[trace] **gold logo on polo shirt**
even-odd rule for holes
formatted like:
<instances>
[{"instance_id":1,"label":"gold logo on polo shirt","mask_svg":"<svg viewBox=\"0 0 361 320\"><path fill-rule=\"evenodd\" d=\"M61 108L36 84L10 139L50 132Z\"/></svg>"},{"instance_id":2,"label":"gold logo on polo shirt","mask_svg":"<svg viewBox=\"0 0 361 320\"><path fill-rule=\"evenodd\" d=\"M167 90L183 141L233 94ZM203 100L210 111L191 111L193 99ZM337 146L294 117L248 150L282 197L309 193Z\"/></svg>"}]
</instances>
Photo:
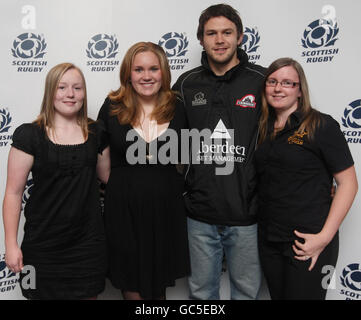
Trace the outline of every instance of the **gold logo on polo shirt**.
<instances>
[{"instance_id":1,"label":"gold logo on polo shirt","mask_svg":"<svg viewBox=\"0 0 361 320\"><path fill-rule=\"evenodd\" d=\"M287 139L289 144L294 144L303 145L304 141L304 135L305 137L308 133L306 131L302 133L298 133L296 130L295 133Z\"/></svg>"}]
</instances>

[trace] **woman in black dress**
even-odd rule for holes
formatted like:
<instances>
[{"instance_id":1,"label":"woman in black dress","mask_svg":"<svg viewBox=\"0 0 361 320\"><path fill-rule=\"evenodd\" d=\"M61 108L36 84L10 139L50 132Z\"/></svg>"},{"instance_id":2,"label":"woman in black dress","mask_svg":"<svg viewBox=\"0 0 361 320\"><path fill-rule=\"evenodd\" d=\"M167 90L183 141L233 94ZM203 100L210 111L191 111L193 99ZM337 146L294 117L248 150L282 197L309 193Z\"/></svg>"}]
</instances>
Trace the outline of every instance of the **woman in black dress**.
<instances>
[{"instance_id":1,"label":"woman in black dress","mask_svg":"<svg viewBox=\"0 0 361 320\"><path fill-rule=\"evenodd\" d=\"M87 103L85 81L83 74L77 67L69 63L63 63L52 68L47 75L41 112L36 121L19 126L14 133L8 161L8 175L3 208L6 254L6 264L11 271L20 272L24 266L30 265L35 268L35 287L25 288L21 287L23 295L30 299L88 299L96 297L104 288L106 265L106 253L104 230L100 210L99 193L96 175L97 157L100 139L99 135L100 131L95 122L87 118ZM34 184L30 197L25 206L24 213L26 220L24 228L24 238L20 249L17 242L17 234L22 202L22 194L30 171ZM24 275L20 273L20 284Z\"/></svg>"},{"instance_id":2,"label":"woman in black dress","mask_svg":"<svg viewBox=\"0 0 361 320\"><path fill-rule=\"evenodd\" d=\"M106 189L105 204L105 223L109 257L109 278L114 286L122 290L125 299L165 299L166 287L174 285L176 279L187 275L189 271L189 263L185 213L182 196L183 188L183 179L176 169L179 154L180 130L186 126L182 103L170 89L170 72L167 59L162 48L150 42L141 42L132 46L125 55L120 72L121 88L109 94L99 113L98 119L104 123L107 132L111 158L111 172ZM169 152L165 152L169 145Z\"/></svg>"}]
</instances>

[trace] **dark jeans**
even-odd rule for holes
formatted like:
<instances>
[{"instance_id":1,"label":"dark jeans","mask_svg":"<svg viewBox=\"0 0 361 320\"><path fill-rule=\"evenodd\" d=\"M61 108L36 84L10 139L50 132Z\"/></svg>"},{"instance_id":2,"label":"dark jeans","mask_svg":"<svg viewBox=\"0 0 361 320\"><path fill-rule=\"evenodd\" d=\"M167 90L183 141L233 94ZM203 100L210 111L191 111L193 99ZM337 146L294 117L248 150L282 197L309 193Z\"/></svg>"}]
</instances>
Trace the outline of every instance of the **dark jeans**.
<instances>
[{"instance_id":1,"label":"dark jeans","mask_svg":"<svg viewBox=\"0 0 361 320\"><path fill-rule=\"evenodd\" d=\"M327 288L323 288L322 284L322 280L327 274L321 272L324 266L329 265L335 267L337 262L339 243L338 232L332 240L321 253L313 269L309 272L308 269L311 263L311 259L304 261L300 261L294 258L295 254L292 248L293 242L272 242L268 241L261 236L259 231L259 251L261 264L268 286L272 300L324 300L327 292Z\"/></svg>"}]
</instances>

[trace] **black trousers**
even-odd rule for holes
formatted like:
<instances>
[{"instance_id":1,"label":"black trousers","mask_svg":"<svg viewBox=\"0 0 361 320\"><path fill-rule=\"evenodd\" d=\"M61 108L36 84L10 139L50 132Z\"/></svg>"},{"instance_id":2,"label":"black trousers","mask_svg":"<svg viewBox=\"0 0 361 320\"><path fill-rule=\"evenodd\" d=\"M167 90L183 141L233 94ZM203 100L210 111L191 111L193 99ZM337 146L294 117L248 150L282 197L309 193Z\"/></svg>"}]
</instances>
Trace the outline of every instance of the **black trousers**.
<instances>
[{"instance_id":1,"label":"black trousers","mask_svg":"<svg viewBox=\"0 0 361 320\"><path fill-rule=\"evenodd\" d=\"M272 300L324 300L327 292L327 288L323 288L325 282L323 280L327 273L322 273L323 267L327 265L335 268L338 255L339 241L337 232L333 239L321 253L313 269L309 272L308 269L311 263L311 259L304 261L300 261L294 258L295 254L292 248L293 242L272 242L268 241L261 236L259 231L259 251L261 264L268 286ZM329 272L330 268L328 268L328 278L331 278Z\"/></svg>"}]
</instances>

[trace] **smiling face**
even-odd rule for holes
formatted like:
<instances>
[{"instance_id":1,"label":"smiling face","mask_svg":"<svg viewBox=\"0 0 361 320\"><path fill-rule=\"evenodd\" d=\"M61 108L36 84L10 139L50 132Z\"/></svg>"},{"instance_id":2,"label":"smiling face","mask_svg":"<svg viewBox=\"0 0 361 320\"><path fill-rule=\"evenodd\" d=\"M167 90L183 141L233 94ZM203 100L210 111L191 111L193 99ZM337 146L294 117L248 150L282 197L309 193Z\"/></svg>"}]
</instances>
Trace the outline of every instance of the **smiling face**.
<instances>
[{"instance_id":1,"label":"smiling face","mask_svg":"<svg viewBox=\"0 0 361 320\"><path fill-rule=\"evenodd\" d=\"M294 67L290 66L286 66L277 70L268 76L267 80L272 79L278 82L277 83L276 86L265 86L265 96L268 104L274 108L276 112L286 112L290 114L296 110L297 110L299 97L301 97L301 93L299 83L299 77L297 72ZM295 86L288 88L282 87L280 82L287 81L291 82L296 83Z\"/></svg>"},{"instance_id":2,"label":"smiling face","mask_svg":"<svg viewBox=\"0 0 361 320\"><path fill-rule=\"evenodd\" d=\"M158 57L154 53L150 51L146 51L144 52L140 52L135 55L131 68L131 83L133 88L140 98L148 100L156 98L160 89L162 85L162 74L160 65Z\"/></svg>"},{"instance_id":3,"label":"smiling face","mask_svg":"<svg viewBox=\"0 0 361 320\"><path fill-rule=\"evenodd\" d=\"M236 26L232 21L223 16L210 18L205 24L204 27L203 39L201 40L201 44L204 48L207 54L208 60L211 67L219 68L221 67L227 71L228 70L238 63L237 52L237 48L240 44L242 40L242 35L238 37Z\"/></svg>"},{"instance_id":4,"label":"smiling face","mask_svg":"<svg viewBox=\"0 0 361 320\"><path fill-rule=\"evenodd\" d=\"M72 68L65 72L61 78L57 87L54 102L55 113L67 117L76 116L81 109L83 105L85 94L85 88L84 84L83 79L80 74L76 69Z\"/></svg>"}]
</instances>

